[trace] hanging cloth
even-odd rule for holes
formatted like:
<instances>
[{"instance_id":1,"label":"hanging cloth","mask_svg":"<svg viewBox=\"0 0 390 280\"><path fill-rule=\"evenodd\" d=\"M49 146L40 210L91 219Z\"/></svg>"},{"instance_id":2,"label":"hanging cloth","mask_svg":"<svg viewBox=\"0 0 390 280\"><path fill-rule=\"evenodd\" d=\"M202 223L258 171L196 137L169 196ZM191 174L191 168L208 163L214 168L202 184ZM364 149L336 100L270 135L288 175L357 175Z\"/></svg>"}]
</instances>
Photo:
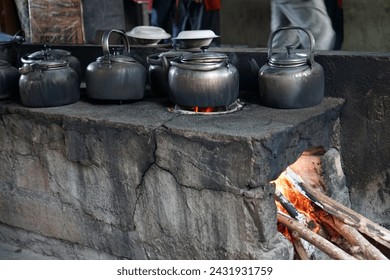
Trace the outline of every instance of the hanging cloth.
<instances>
[{"instance_id":1,"label":"hanging cloth","mask_svg":"<svg viewBox=\"0 0 390 280\"><path fill-rule=\"evenodd\" d=\"M221 0L204 0L204 4L205 4L206 11L215 11L220 10L221 6Z\"/></svg>"}]
</instances>

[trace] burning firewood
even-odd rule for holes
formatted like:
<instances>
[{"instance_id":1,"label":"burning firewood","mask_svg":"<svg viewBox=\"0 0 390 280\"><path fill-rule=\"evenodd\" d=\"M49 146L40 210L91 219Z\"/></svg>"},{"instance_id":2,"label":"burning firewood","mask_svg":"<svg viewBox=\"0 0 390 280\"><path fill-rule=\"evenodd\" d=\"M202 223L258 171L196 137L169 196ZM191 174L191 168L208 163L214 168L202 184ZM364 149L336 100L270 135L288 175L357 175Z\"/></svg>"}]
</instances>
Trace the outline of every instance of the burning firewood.
<instances>
[{"instance_id":1,"label":"burning firewood","mask_svg":"<svg viewBox=\"0 0 390 280\"><path fill-rule=\"evenodd\" d=\"M331 257L338 259L365 259L388 260L378 245L390 249L390 231L378 225L347 207L324 194L326 188L321 177L321 160L312 152L304 157L303 164L301 159L293 165L294 169L304 167L304 171L298 170L299 175L289 166L275 182L275 197L279 210L277 218L278 222L288 228L288 238L293 243L296 253L300 259L313 259L311 253L305 245L309 242ZM316 226L311 229L309 221L313 221ZM302 179L301 172L308 183ZM376 241L378 248L374 246ZM367 238L372 239L371 243ZM292 217L288 217L287 213Z\"/></svg>"},{"instance_id":2,"label":"burning firewood","mask_svg":"<svg viewBox=\"0 0 390 280\"><path fill-rule=\"evenodd\" d=\"M362 232L387 248L390 248L390 232L349 208L335 201L321 192L322 188L318 187L317 188L307 184L291 169L287 167L285 174L287 177L297 190L323 210L321 213L326 213L326 215L317 214L318 219L330 229L337 231L345 240L349 242L348 251L356 257L362 256L368 259L388 259L380 251L361 235ZM342 241L339 242L341 245Z\"/></svg>"},{"instance_id":3,"label":"burning firewood","mask_svg":"<svg viewBox=\"0 0 390 280\"><path fill-rule=\"evenodd\" d=\"M306 241L301 239L295 231L290 232L291 241L297 253L301 260L308 260L313 258L314 252L314 248L311 244ZM275 189L275 198L288 213L294 219L306 226L307 226L308 222L306 216L299 212L293 204L277 189Z\"/></svg>"},{"instance_id":4,"label":"burning firewood","mask_svg":"<svg viewBox=\"0 0 390 280\"><path fill-rule=\"evenodd\" d=\"M350 255L329 241L317 234L312 231L300 223L281 212L278 212L277 217L277 221L282 224L289 228L291 231L296 232L299 236L315 246L325 253L331 257L335 259L344 260L356 260L356 258Z\"/></svg>"},{"instance_id":5,"label":"burning firewood","mask_svg":"<svg viewBox=\"0 0 390 280\"><path fill-rule=\"evenodd\" d=\"M288 213L291 217L299 221L303 222L304 218L304 214L303 216L290 201L282 194L280 190L276 189L275 190L275 197L276 199L283 207Z\"/></svg>"},{"instance_id":6,"label":"burning firewood","mask_svg":"<svg viewBox=\"0 0 390 280\"><path fill-rule=\"evenodd\" d=\"M379 243L388 248L390 248L390 231L384 228L349 208L335 201L321 192L307 185L302 181L299 186L312 198L310 199L326 211L334 216L338 218L346 224L349 225L363 233L369 236Z\"/></svg>"}]
</instances>

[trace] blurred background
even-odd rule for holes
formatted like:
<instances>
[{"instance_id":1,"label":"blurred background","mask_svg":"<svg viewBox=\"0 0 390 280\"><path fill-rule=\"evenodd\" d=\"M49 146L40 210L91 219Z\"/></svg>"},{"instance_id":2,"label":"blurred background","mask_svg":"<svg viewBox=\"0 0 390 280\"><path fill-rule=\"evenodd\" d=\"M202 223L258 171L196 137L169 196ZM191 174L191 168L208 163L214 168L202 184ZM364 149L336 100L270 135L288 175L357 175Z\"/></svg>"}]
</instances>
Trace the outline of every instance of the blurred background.
<instances>
[{"instance_id":1,"label":"blurred background","mask_svg":"<svg viewBox=\"0 0 390 280\"><path fill-rule=\"evenodd\" d=\"M35 43L44 40L51 39L50 43L60 43L75 44L100 44L99 35L104 30L116 28L128 31L139 25L149 25L151 12L147 0L15 0L0 0L0 31L9 34L15 34L20 28L26 32L26 41ZM344 38L341 50L349 51L390 51L390 0L343 0L344 30ZM221 7L218 16L219 27L214 32L221 36L220 45L230 47L267 47L267 41L270 31L270 0L221 0ZM70 28L68 37L64 38L63 33L60 41L55 32L64 33L65 27ZM37 28L41 32L49 32L44 36L35 36ZM58 7L67 11L57 12ZM57 23L57 18L62 20Z\"/></svg>"}]
</instances>

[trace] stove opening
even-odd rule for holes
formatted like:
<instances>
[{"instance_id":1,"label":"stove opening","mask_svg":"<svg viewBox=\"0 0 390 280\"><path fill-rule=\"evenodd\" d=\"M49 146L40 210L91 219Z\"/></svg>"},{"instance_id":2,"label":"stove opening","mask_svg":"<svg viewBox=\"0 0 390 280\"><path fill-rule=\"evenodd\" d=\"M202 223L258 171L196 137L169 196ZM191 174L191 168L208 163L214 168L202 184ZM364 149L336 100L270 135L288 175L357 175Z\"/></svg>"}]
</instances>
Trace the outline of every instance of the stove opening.
<instances>
[{"instance_id":1,"label":"stove opening","mask_svg":"<svg viewBox=\"0 0 390 280\"><path fill-rule=\"evenodd\" d=\"M231 104L227 106L210 107L186 106L177 105L177 104L172 108L173 107L167 109L171 112L182 114L191 114L212 115L223 114L232 113L242 109L244 105L238 98L236 101Z\"/></svg>"},{"instance_id":2,"label":"stove opening","mask_svg":"<svg viewBox=\"0 0 390 280\"><path fill-rule=\"evenodd\" d=\"M286 168L278 178L270 183L275 186L275 201L277 208L277 229L293 244L296 259L388 259L390 255L390 231L364 217L350 208L348 192L343 174L339 155L335 149L327 153L321 148L314 148L303 153L297 161ZM344 193L346 197L340 197L339 193Z\"/></svg>"}]
</instances>

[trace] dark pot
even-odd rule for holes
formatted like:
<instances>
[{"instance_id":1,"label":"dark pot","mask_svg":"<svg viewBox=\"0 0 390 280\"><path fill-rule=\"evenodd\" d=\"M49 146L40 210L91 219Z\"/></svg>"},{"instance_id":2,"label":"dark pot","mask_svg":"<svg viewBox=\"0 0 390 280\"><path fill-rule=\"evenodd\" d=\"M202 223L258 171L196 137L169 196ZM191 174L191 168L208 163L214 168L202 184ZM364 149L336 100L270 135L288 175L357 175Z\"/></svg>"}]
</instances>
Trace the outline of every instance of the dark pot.
<instances>
[{"instance_id":1,"label":"dark pot","mask_svg":"<svg viewBox=\"0 0 390 280\"><path fill-rule=\"evenodd\" d=\"M73 103L79 100L80 94L80 82L78 74L70 67L68 62L64 60L52 60L48 61L41 61L31 64L27 64L18 70L22 74L19 80L19 87L21 103L27 107L51 107L65 105Z\"/></svg>"},{"instance_id":2,"label":"dark pot","mask_svg":"<svg viewBox=\"0 0 390 280\"><path fill-rule=\"evenodd\" d=\"M174 51L170 51L158 54L154 54L147 57L147 62L149 66L148 71L149 81L153 94L158 97L168 97L170 92L168 80L168 75L171 64L170 63L172 60L184 56L190 53L183 51L172 50Z\"/></svg>"},{"instance_id":3,"label":"dark pot","mask_svg":"<svg viewBox=\"0 0 390 280\"><path fill-rule=\"evenodd\" d=\"M17 62L17 58L18 50L20 45L24 40L24 35L23 31L20 31L14 35L13 36L5 33L0 32L0 60L8 61L11 65L16 66Z\"/></svg>"},{"instance_id":4,"label":"dark pot","mask_svg":"<svg viewBox=\"0 0 390 280\"><path fill-rule=\"evenodd\" d=\"M136 100L144 98L146 79L146 70L143 65L130 56L130 46L126 34L122 31L113 29L104 33L102 38L103 56L97 58L96 61L91 63L87 66L85 79L87 95L93 99L108 100L117 100L121 101L126 100ZM125 47L122 53L110 53L109 44L109 38L112 33L116 33L120 35L124 43Z\"/></svg>"},{"instance_id":5,"label":"dark pot","mask_svg":"<svg viewBox=\"0 0 390 280\"><path fill-rule=\"evenodd\" d=\"M69 66L81 77L81 65L79 59L71 55L71 52L61 49L56 49L46 48L46 49L32 53L33 54L24 55L21 59L22 63L26 64L30 64L41 61L48 60L64 60L69 62Z\"/></svg>"},{"instance_id":6,"label":"dark pot","mask_svg":"<svg viewBox=\"0 0 390 280\"><path fill-rule=\"evenodd\" d=\"M0 100L17 96L18 90L19 73L17 68L12 66L8 61L0 60Z\"/></svg>"}]
</instances>

